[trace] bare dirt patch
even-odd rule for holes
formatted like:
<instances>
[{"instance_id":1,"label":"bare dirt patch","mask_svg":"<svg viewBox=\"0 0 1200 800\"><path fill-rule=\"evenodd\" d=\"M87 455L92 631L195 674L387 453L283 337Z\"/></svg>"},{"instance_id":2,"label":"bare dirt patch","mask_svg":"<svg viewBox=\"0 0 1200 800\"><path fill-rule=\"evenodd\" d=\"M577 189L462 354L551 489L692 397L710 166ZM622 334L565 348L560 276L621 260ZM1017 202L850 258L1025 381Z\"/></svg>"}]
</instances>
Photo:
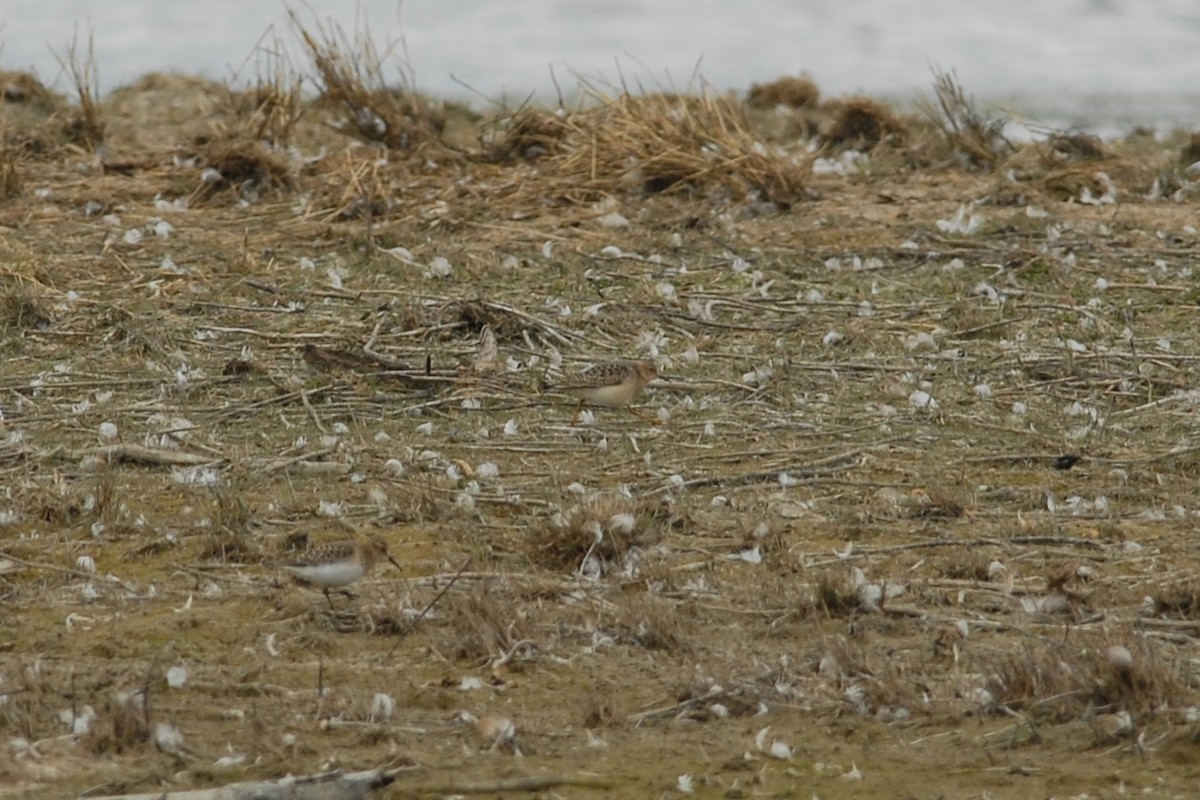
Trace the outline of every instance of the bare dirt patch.
<instances>
[{"instance_id":1,"label":"bare dirt patch","mask_svg":"<svg viewBox=\"0 0 1200 800\"><path fill-rule=\"evenodd\" d=\"M516 784L566 796L1024 797L1131 792L1184 795L1195 785L1199 558L1190 540L1197 511L1197 186L1178 153L1187 137L1006 143L943 82L942 117L907 120L873 101L784 102L772 109L726 97L591 93L580 109L509 111L486 121L409 94L389 100L314 39L337 97L299 101L286 71L269 72L250 95L162 75L102 99L90 112L101 146L83 146L63 134L59 99L6 74L0 157L0 467L4 472L0 535L0 791L32 796L171 791L340 768L394 770L396 797ZM266 565L299 545L381 535L405 569L378 568L334 607ZM571 426L572 400L538 392L545 376L577 363L632 357L655 359L663 376L645 395L640 417L600 408ZM413 135L370 137L393 111ZM849 107L871 135L843 136Z\"/></svg>"}]
</instances>

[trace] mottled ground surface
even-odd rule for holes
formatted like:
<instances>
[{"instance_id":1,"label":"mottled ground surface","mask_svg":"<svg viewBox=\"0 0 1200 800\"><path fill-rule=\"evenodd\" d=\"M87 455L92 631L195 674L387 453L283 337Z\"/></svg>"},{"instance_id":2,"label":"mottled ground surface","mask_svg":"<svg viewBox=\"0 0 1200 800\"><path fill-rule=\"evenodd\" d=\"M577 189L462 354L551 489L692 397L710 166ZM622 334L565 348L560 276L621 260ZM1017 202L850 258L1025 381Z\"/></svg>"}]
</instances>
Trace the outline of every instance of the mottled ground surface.
<instances>
[{"instance_id":1,"label":"mottled ground surface","mask_svg":"<svg viewBox=\"0 0 1200 800\"><path fill-rule=\"evenodd\" d=\"M256 150L243 125L253 107L204 82L158 76L102 100L105 146L64 139L59 110L5 103L0 179L0 469L0 795L47 797L183 790L339 768L395 770L391 796L527 793L543 796L878 798L1190 797L1196 787L1200 557L1193 543L1198 465L1197 191L1166 132L1088 148L1034 143L981 164L915 123L855 148L787 111L751 112L747 132L766 144L742 157L714 145L726 181L693 171L665 188L639 172L682 151L641 149L620 175L571 151L486 153L475 134L489 122L453 116L444 143L365 147L327 126L337 113L314 105L290 133L292 152ZM330 606L269 565L307 544L380 535L404 568L381 567ZM603 408L571 425L572 401L538 391L560 369L617 357L654 358L663 374L632 414ZM737 168L753 155L793 170L804 190L740 186Z\"/></svg>"}]
</instances>

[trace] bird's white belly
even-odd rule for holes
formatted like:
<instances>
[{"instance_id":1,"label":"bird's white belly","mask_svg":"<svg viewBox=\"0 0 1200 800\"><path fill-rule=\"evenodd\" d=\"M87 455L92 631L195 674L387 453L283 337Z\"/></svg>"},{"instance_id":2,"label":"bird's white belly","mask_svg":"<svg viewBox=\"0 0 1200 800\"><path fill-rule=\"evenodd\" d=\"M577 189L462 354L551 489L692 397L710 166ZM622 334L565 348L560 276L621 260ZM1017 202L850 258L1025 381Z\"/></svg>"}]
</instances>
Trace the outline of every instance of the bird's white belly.
<instances>
[{"instance_id":1,"label":"bird's white belly","mask_svg":"<svg viewBox=\"0 0 1200 800\"><path fill-rule=\"evenodd\" d=\"M624 384L600 387L592 387L576 390L573 393L582 398L588 403L598 406L607 407L614 407L625 406L632 402L634 393L632 385Z\"/></svg>"},{"instance_id":2,"label":"bird's white belly","mask_svg":"<svg viewBox=\"0 0 1200 800\"><path fill-rule=\"evenodd\" d=\"M288 572L308 582L324 587L340 587L354 582L364 574L360 565L355 562L326 564L312 565L288 565L284 567Z\"/></svg>"}]
</instances>

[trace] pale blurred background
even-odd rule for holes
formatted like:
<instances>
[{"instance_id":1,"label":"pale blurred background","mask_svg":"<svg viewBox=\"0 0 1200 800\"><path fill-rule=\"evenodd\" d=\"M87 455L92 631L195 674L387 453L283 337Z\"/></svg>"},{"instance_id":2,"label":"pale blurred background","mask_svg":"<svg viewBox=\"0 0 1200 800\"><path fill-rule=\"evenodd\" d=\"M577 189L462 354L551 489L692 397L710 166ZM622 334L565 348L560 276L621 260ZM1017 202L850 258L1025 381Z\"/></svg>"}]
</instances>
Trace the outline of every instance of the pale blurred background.
<instances>
[{"instance_id":1,"label":"pale blurred background","mask_svg":"<svg viewBox=\"0 0 1200 800\"><path fill-rule=\"evenodd\" d=\"M418 89L434 95L487 104L462 84L487 97L519 102L532 91L543 100L553 99L552 68L564 89L574 85L573 72L614 82L619 75L654 88L688 89L696 71L715 89L740 89L784 75L809 74L827 96L861 91L908 105L931 85L929 65L955 70L968 94L1046 123L1116 134L1137 126L1200 128L1200 3L1195 0L1011 0L965 3L960 0L744 0L655 0L451 0L363 0L359 3L314 0L290 6L306 21L334 19L349 32L365 17L377 44L404 38ZM4 0L0 5L0 69L33 69L44 82L66 86L53 52L65 53L77 25L82 42L92 30L102 92L152 71L176 71L220 79L254 76L246 64L264 33L272 29L299 55L285 4L252 0L205 0L201 2L45 0Z\"/></svg>"}]
</instances>

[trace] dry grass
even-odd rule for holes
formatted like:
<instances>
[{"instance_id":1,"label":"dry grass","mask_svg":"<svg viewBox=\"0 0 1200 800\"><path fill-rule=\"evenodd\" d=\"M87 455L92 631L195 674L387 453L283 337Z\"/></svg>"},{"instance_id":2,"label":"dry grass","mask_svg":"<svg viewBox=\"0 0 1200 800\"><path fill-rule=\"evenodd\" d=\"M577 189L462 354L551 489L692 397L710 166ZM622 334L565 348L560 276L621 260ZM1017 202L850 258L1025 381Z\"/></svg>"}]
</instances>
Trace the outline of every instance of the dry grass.
<instances>
[{"instance_id":1,"label":"dry grass","mask_svg":"<svg viewBox=\"0 0 1200 800\"><path fill-rule=\"evenodd\" d=\"M747 104L754 107L771 109L780 106L796 109L805 108L816 108L820 99L820 92L815 82L808 78L800 77L785 77L763 84L753 84L745 97Z\"/></svg>"},{"instance_id":2,"label":"dry grass","mask_svg":"<svg viewBox=\"0 0 1200 800\"><path fill-rule=\"evenodd\" d=\"M830 103L833 115L822 131L822 139L836 146L851 149L870 150L885 142L901 144L907 127L885 103L868 97L853 97Z\"/></svg>"},{"instance_id":3,"label":"dry grass","mask_svg":"<svg viewBox=\"0 0 1200 800\"><path fill-rule=\"evenodd\" d=\"M371 36L364 21L362 29L349 34L337 23L316 21L311 27L305 25L293 11L289 13L306 49L325 101L343 112L339 129L366 142L377 142L392 150L410 150L439 139L445 123L441 109L417 93L411 71L401 62L402 84L397 87L388 86L384 75L387 61L394 56L395 43L379 46Z\"/></svg>"},{"instance_id":4,"label":"dry grass","mask_svg":"<svg viewBox=\"0 0 1200 800\"><path fill-rule=\"evenodd\" d=\"M1005 120L1001 118L989 118L979 111L960 85L954 72L934 71L934 99L923 98L921 104L925 114L941 133L945 144L957 158L967 165L990 169L1015 150L1014 146L1003 136Z\"/></svg>"},{"instance_id":5,"label":"dry grass","mask_svg":"<svg viewBox=\"0 0 1200 800\"><path fill-rule=\"evenodd\" d=\"M1090 714L1126 711L1139 718L1170 708L1190 693L1174 665L1149 641L1141 637L1123 636L1115 643L1097 642L1090 646L1041 642L1029 643L1020 651L1002 654L986 664L987 686L996 704L1035 711L1038 717L1048 718L1058 723L1086 718Z\"/></svg>"},{"instance_id":6,"label":"dry grass","mask_svg":"<svg viewBox=\"0 0 1200 800\"><path fill-rule=\"evenodd\" d=\"M66 142L78 144L93 152L105 139L106 124L101 110L98 75L98 66L94 55L92 34L89 33L85 52L81 51L77 35L67 47L65 54L59 60L61 65L70 78L77 103L62 126L62 132Z\"/></svg>"},{"instance_id":7,"label":"dry grass","mask_svg":"<svg viewBox=\"0 0 1200 800\"><path fill-rule=\"evenodd\" d=\"M845 146L872 148L844 172L808 170L821 139L769 138L764 117L837 115L846 103L753 115L734 97L591 92L575 112L525 108L466 136L456 158L381 158L357 127L330 128L365 107L405 128L413 97L375 108L379 57L354 62L342 33L311 36L314 73L333 70L326 100L296 105L293 79L282 65L244 96L197 81L146 81L105 99L108 143L131 168L103 170L80 147L12 148L23 188L0 203L0 327L4 328L0 522L0 613L22 623L0 626L0 777L31 795L181 790L289 774L410 764L480 782L504 772L602 775L613 794L663 794L685 772L716 793L786 791L811 761L813 792L836 797L857 763L856 795L926 794L935 768L949 797L979 794L979 775L1018 781L1021 795L1089 791L1121 755L1079 759L1082 749L1123 747L1122 775L1187 794L1192 783L1161 766L1170 747L1192 747L1186 710L1200 703L1189 656L1196 644L1195 445L1194 207L1147 191L1167 169L1186 193L1178 142L1080 141L989 151L1012 194L1004 206L983 157L902 160L929 144L910 122L846 124ZM658 358L663 376L638 400L649 421L603 407L582 422L535 389L547 369L616 357ZM404 568L376 569L330 612L319 593L293 588L268 562L291 547L369 532L384 537ZM510 719L520 735L474 745L465 740L461 712ZM5 118L5 142L29 141L47 120ZM228 174L217 192L183 210L209 166ZM439 138L415 117L405 147ZM1102 171L1120 199L1119 212L1099 194ZM185 750L154 739L177 725ZM195 129L198 108L218 123Z\"/></svg>"},{"instance_id":8,"label":"dry grass","mask_svg":"<svg viewBox=\"0 0 1200 800\"><path fill-rule=\"evenodd\" d=\"M754 197L786 209L803 198L809 159L774 153L751 133L744 113L736 102L709 92L694 97L671 94L609 94L596 86L585 84L582 110L554 118L555 122L527 114L522 117L526 129L535 124L542 133L541 148L548 151L541 160L540 181L525 188L520 198L531 202L531 191L574 204L594 203L615 194L698 194L718 190L738 200ZM504 137L491 157L521 150L520 138L508 143Z\"/></svg>"}]
</instances>

